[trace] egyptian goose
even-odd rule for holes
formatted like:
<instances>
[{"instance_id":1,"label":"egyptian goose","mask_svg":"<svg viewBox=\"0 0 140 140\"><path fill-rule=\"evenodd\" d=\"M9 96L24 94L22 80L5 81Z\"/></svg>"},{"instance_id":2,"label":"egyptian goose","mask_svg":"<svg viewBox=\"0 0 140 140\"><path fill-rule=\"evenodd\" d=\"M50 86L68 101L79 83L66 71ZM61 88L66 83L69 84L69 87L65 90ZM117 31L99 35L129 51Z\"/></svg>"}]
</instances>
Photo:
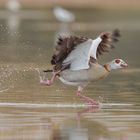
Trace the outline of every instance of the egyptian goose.
<instances>
[{"instance_id":1,"label":"egyptian goose","mask_svg":"<svg viewBox=\"0 0 140 140\"><path fill-rule=\"evenodd\" d=\"M73 36L67 37L59 37L58 40L57 44L56 49L52 57L51 63L53 66L53 70L48 70L44 72L47 72L52 71L53 73L52 79L44 81L43 79L41 82L42 84L51 85L56 77L57 77L65 84L76 86L78 87L77 94L82 100L88 104L93 105L98 105L99 103L95 101L95 100L88 97L82 95L81 93L84 87L90 82L96 81L106 77L110 72L112 70L122 68L126 68L128 65L121 59L115 59L103 65L99 64L97 61L98 56L105 52L108 52L109 47L110 48L114 48L113 43L118 41L118 37L120 36L119 31L120 30L115 30L112 32L105 32L101 33L99 37L98 37L94 40L88 38L82 37Z\"/></svg>"}]
</instances>

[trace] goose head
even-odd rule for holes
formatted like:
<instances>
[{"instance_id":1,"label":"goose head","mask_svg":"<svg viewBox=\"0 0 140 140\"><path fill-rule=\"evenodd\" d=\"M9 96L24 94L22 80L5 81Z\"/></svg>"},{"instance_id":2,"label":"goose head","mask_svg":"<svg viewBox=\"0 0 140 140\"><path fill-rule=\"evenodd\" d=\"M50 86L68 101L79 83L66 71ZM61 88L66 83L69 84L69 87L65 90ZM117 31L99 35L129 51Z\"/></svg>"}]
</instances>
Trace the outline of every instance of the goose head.
<instances>
[{"instance_id":1,"label":"goose head","mask_svg":"<svg viewBox=\"0 0 140 140\"><path fill-rule=\"evenodd\" d=\"M109 66L110 70L114 69L127 68L128 66L128 64L123 60L119 58L112 60L109 64Z\"/></svg>"}]
</instances>

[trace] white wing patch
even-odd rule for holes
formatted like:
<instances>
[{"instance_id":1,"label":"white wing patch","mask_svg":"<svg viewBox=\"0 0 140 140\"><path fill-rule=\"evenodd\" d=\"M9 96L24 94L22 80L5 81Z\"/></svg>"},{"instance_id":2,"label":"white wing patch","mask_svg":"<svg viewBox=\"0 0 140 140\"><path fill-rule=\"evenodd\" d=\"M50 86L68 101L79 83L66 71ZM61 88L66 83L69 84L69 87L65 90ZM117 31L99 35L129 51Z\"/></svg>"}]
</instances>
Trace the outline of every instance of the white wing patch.
<instances>
[{"instance_id":1,"label":"white wing patch","mask_svg":"<svg viewBox=\"0 0 140 140\"><path fill-rule=\"evenodd\" d=\"M90 48L89 54L89 58L90 56L93 57L95 59L97 59L96 53L97 51L97 49L99 45L102 40L99 36L97 39L93 40L92 39L92 44Z\"/></svg>"},{"instance_id":2,"label":"white wing patch","mask_svg":"<svg viewBox=\"0 0 140 140\"><path fill-rule=\"evenodd\" d=\"M99 44L102 40L99 36L98 38L94 40L90 39L83 43L80 44L76 47L77 48L73 50L63 62L63 66L64 65L70 64L70 70L78 70L87 69L89 68L89 64L90 56L91 56L96 59L96 54L97 48Z\"/></svg>"}]
</instances>

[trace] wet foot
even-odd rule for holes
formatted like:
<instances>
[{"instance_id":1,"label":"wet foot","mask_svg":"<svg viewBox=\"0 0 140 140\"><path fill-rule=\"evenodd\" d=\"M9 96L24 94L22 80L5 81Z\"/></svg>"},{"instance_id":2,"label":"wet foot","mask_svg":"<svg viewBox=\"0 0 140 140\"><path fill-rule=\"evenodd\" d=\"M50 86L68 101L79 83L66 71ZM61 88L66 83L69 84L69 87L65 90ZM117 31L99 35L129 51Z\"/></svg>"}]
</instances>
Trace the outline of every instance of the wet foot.
<instances>
[{"instance_id":1,"label":"wet foot","mask_svg":"<svg viewBox=\"0 0 140 140\"><path fill-rule=\"evenodd\" d=\"M81 100L85 102L88 106L100 106L100 103L93 99L92 98L81 95L81 93L79 92L77 92L77 96L81 98Z\"/></svg>"},{"instance_id":2,"label":"wet foot","mask_svg":"<svg viewBox=\"0 0 140 140\"><path fill-rule=\"evenodd\" d=\"M40 80L40 84L47 85L47 86L51 86L52 84L51 80Z\"/></svg>"}]
</instances>

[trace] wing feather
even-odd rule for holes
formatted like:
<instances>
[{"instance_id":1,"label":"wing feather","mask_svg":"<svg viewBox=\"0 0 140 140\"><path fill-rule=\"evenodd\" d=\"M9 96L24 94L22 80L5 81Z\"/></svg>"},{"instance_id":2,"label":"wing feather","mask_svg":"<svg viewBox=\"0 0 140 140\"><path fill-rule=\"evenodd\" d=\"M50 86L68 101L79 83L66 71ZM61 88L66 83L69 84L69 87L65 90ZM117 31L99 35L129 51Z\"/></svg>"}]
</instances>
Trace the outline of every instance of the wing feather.
<instances>
[{"instance_id":1,"label":"wing feather","mask_svg":"<svg viewBox=\"0 0 140 140\"><path fill-rule=\"evenodd\" d=\"M103 54L105 52L109 52L109 49L111 49L115 48L114 43L118 41L119 41L120 33L121 32L117 29L112 32L105 32L101 33L100 38L101 36L102 40L97 49L96 55L98 56Z\"/></svg>"},{"instance_id":2,"label":"wing feather","mask_svg":"<svg viewBox=\"0 0 140 140\"><path fill-rule=\"evenodd\" d=\"M115 30L112 32L103 32L99 37L94 40L83 37L72 36L68 37L59 37L58 40L56 48L53 56L52 57L51 64L54 65L54 70L57 71L62 70L60 71L70 68L68 69L75 70L87 69L90 67L89 62L95 62L99 56L100 55L101 55L105 52L109 52L109 49L113 49L114 47L114 42L117 42L120 35L119 30Z\"/></svg>"},{"instance_id":3,"label":"wing feather","mask_svg":"<svg viewBox=\"0 0 140 140\"><path fill-rule=\"evenodd\" d=\"M72 70L76 70L87 69L91 66L89 66L90 57L94 57L92 58L96 59L96 52L99 44L102 40L99 36L98 38L94 40L90 39L89 39L85 42L78 45L68 56L63 62L62 65L65 66L70 64L70 69Z\"/></svg>"}]
</instances>

